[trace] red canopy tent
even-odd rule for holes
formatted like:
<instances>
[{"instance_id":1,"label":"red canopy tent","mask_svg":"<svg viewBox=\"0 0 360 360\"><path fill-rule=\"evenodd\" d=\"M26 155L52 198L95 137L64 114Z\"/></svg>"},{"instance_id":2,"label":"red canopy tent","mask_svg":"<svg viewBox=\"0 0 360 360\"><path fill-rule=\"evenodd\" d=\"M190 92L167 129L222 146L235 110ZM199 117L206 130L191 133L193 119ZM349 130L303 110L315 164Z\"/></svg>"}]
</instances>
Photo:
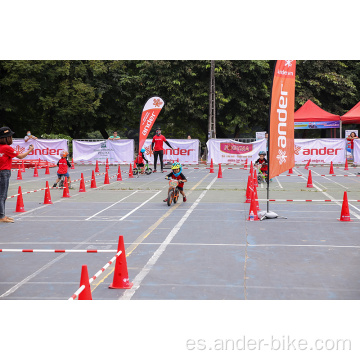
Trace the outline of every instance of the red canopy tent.
<instances>
[{"instance_id":1,"label":"red canopy tent","mask_svg":"<svg viewBox=\"0 0 360 360\"><path fill-rule=\"evenodd\" d=\"M294 121L297 122L308 122L329 121L338 121L340 120L340 116L329 113L322 109L310 100L308 100L305 104L298 109L294 114Z\"/></svg>"},{"instance_id":2,"label":"red canopy tent","mask_svg":"<svg viewBox=\"0 0 360 360\"><path fill-rule=\"evenodd\" d=\"M360 122L360 102L358 102L354 107L341 117L341 120L343 124L359 124Z\"/></svg>"}]
</instances>

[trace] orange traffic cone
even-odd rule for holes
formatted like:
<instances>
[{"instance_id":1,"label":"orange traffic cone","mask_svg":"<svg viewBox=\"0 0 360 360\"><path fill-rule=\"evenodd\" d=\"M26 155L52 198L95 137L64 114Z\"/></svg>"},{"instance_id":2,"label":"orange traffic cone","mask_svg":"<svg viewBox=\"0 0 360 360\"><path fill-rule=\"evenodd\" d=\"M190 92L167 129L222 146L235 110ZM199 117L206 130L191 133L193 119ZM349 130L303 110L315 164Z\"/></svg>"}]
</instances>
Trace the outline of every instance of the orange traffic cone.
<instances>
[{"instance_id":1,"label":"orange traffic cone","mask_svg":"<svg viewBox=\"0 0 360 360\"><path fill-rule=\"evenodd\" d=\"M311 158L310 160L309 158L307 165L305 167L306 170L308 170L310 163Z\"/></svg>"},{"instance_id":2,"label":"orange traffic cone","mask_svg":"<svg viewBox=\"0 0 360 360\"><path fill-rule=\"evenodd\" d=\"M122 181L121 170L120 165L118 165L118 168L117 181Z\"/></svg>"},{"instance_id":3,"label":"orange traffic cone","mask_svg":"<svg viewBox=\"0 0 360 360\"><path fill-rule=\"evenodd\" d=\"M71 169L75 169L74 162L74 161L72 158L71 165Z\"/></svg>"},{"instance_id":4,"label":"orange traffic cone","mask_svg":"<svg viewBox=\"0 0 360 360\"><path fill-rule=\"evenodd\" d=\"M50 175L50 173L48 161L46 161L46 166L45 175Z\"/></svg>"},{"instance_id":5,"label":"orange traffic cone","mask_svg":"<svg viewBox=\"0 0 360 360\"><path fill-rule=\"evenodd\" d=\"M18 195L17 199L16 208L15 212L26 212L24 208L24 205L22 193L21 186L19 186L18 191Z\"/></svg>"},{"instance_id":6,"label":"orange traffic cone","mask_svg":"<svg viewBox=\"0 0 360 360\"><path fill-rule=\"evenodd\" d=\"M129 178L133 178L133 172L131 163L130 162L129 173Z\"/></svg>"},{"instance_id":7,"label":"orange traffic cone","mask_svg":"<svg viewBox=\"0 0 360 360\"><path fill-rule=\"evenodd\" d=\"M293 168L290 168L288 174L293 174Z\"/></svg>"},{"instance_id":8,"label":"orange traffic cone","mask_svg":"<svg viewBox=\"0 0 360 360\"><path fill-rule=\"evenodd\" d=\"M47 180L46 182L46 187L45 191L44 202L43 204L53 204L51 198L49 185Z\"/></svg>"},{"instance_id":9,"label":"orange traffic cone","mask_svg":"<svg viewBox=\"0 0 360 360\"><path fill-rule=\"evenodd\" d=\"M254 167L253 174L253 182L254 188L258 187L257 175L256 170Z\"/></svg>"},{"instance_id":10,"label":"orange traffic cone","mask_svg":"<svg viewBox=\"0 0 360 360\"><path fill-rule=\"evenodd\" d=\"M105 177L104 180L104 184L110 184L108 172L108 169L106 169Z\"/></svg>"},{"instance_id":11,"label":"orange traffic cone","mask_svg":"<svg viewBox=\"0 0 360 360\"><path fill-rule=\"evenodd\" d=\"M350 215L348 203L347 192L345 191L344 193L342 206L340 219L337 220L342 221L354 221L350 219Z\"/></svg>"},{"instance_id":12,"label":"orange traffic cone","mask_svg":"<svg viewBox=\"0 0 360 360\"><path fill-rule=\"evenodd\" d=\"M213 160L211 157L210 171L210 173L214 173L214 169Z\"/></svg>"},{"instance_id":13,"label":"orange traffic cone","mask_svg":"<svg viewBox=\"0 0 360 360\"><path fill-rule=\"evenodd\" d=\"M89 280L87 265L82 265L82 268L80 282L80 287L84 285L85 287L83 291L79 294L78 299L79 300L92 300L92 296L91 291Z\"/></svg>"},{"instance_id":14,"label":"orange traffic cone","mask_svg":"<svg viewBox=\"0 0 360 360\"><path fill-rule=\"evenodd\" d=\"M25 169L24 160L22 160L22 165L21 172L25 172Z\"/></svg>"},{"instance_id":15,"label":"orange traffic cone","mask_svg":"<svg viewBox=\"0 0 360 360\"><path fill-rule=\"evenodd\" d=\"M34 173L33 177L38 177L38 173L37 166L36 164L34 168Z\"/></svg>"},{"instance_id":16,"label":"orange traffic cone","mask_svg":"<svg viewBox=\"0 0 360 360\"><path fill-rule=\"evenodd\" d=\"M18 169L17 180L22 180L21 168L20 170L20 168Z\"/></svg>"},{"instance_id":17,"label":"orange traffic cone","mask_svg":"<svg viewBox=\"0 0 360 360\"><path fill-rule=\"evenodd\" d=\"M334 174L333 163L331 160L329 175L330 173L331 175Z\"/></svg>"},{"instance_id":18,"label":"orange traffic cone","mask_svg":"<svg viewBox=\"0 0 360 360\"><path fill-rule=\"evenodd\" d=\"M312 178L311 171L310 169L309 172L307 186L308 188L312 188L314 187L312 182Z\"/></svg>"},{"instance_id":19,"label":"orange traffic cone","mask_svg":"<svg viewBox=\"0 0 360 360\"><path fill-rule=\"evenodd\" d=\"M246 158L244 166L244 169L247 169L248 159Z\"/></svg>"},{"instance_id":20,"label":"orange traffic cone","mask_svg":"<svg viewBox=\"0 0 360 360\"><path fill-rule=\"evenodd\" d=\"M344 170L349 170L348 166L348 162L346 157L345 166Z\"/></svg>"},{"instance_id":21,"label":"orange traffic cone","mask_svg":"<svg viewBox=\"0 0 360 360\"><path fill-rule=\"evenodd\" d=\"M255 200L256 208L258 211L260 210L259 205L258 196L256 186L254 186L254 192L253 190Z\"/></svg>"},{"instance_id":22,"label":"orange traffic cone","mask_svg":"<svg viewBox=\"0 0 360 360\"><path fill-rule=\"evenodd\" d=\"M92 174L91 184L90 188L94 188L98 187L96 185L95 173L93 169Z\"/></svg>"},{"instance_id":23,"label":"orange traffic cone","mask_svg":"<svg viewBox=\"0 0 360 360\"><path fill-rule=\"evenodd\" d=\"M248 178L246 194L246 199L245 203L251 203L251 198L254 187L253 186L253 178L250 174L248 177Z\"/></svg>"},{"instance_id":24,"label":"orange traffic cone","mask_svg":"<svg viewBox=\"0 0 360 360\"><path fill-rule=\"evenodd\" d=\"M252 194L250 206L249 212L249 216L248 221L259 221L259 219L257 213L255 197L255 193L253 190ZM253 220L252 218L253 215Z\"/></svg>"},{"instance_id":25,"label":"orange traffic cone","mask_svg":"<svg viewBox=\"0 0 360 360\"><path fill-rule=\"evenodd\" d=\"M109 287L109 288L116 289L130 289L133 285L134 284L129 282L127 264L123 236L119 236L118 249L118 253L121 249L122 253L116 259L114 274L113 281Z\"/></svg>"},{"instance_id":26,"label":"orange traffic cone","mask_svg":"<svg viewBox=\"0 0 360 360\"><path fill-rule=\"evenodd\" d=\"M85 184L84 180L83 173L81 173L81 178L80 183L79 192L86 192Z\"/></svg>"},{"instance_id":27,"label":"orange traffic cone","mask_svg":"<svg viewBox=\"0 0 360 360\"><path fill-rule=\"evenodd\" d=\"M222 172L221 167L221 163L219 163L218 178L222 178Z\"/></svg>"},{"instance_id":28,"label":"orange traffic cone","mask_svg":"<svg viewBox=\"0 0 360 360\"><path fill-rule=\"evenodd\" d=\"M96 160L95 172L100 172L99 169L98 160Z\"/></svg>"},{"instance_id":29,"label":"orange traffic cone","mask_svg":"<svg viewBox=\"0 0 360 360\"><path fill-rule=\"evenodd\" d=\"M66 198L71 197L69 191L68 183L67 181L67 177L65 177L63 191L63 196L61 197Z\"/></svg>"},{"instance_id":30,"label":"orange traffic cone","mask_svg":"<svg viewBox=\"0 0 360 360\"><path fill-rule=\"evenodd\" d=\"M107 159L106 157L106 169L109 169L108 157Z\"/></svg>"}]
</instances>

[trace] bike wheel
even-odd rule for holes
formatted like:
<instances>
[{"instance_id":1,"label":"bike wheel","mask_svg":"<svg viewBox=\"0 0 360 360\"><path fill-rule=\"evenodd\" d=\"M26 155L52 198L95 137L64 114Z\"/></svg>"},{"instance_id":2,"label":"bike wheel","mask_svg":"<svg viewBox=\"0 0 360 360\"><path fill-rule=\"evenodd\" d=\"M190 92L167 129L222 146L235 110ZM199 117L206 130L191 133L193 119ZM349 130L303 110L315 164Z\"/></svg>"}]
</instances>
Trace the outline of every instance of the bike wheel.
<instances>
[{"instance_id":1,"label":"bike wheel","mask_svg":"<svg viewBox=\"0 0 360 360\"><path fill-rule=\"evenodd\" d=\"M168 201L167 202L168 206L170 206L174 198L174 190L171 190L169 193L168 197Z\"/></svg>"},{"instance_id":2,"label":"bike wheel","mask_svg":"<svg viewBox=\"0 0 360 360\"><path fill-rule=\"evenodd\" d=\"M136 175L134 176L138 175L138 171L139 172L137 168L134 168L133 171L133 175Z\"/></svg>"},{"instance_id":3,"label":"bike wheel","mask_svg":"<svg viewBox=\"0 0 360 360\"><path fill-rule=\"evenodd\" d=\"M175 191L174 199L173 200L175 205L177 203L179 196L179 191L177 191L179 190Z\"/></svg>"},{"instance_id":4,"label":"bike wheel","mask_svg":"<svg viewBox=\"0 0 360 360\"><path fill-rule=\"evenodd\" d=\"M145 171L146 174L149 175L152 173L152 169L151 168L147 168Z\"/></svg>"}]
</instances>

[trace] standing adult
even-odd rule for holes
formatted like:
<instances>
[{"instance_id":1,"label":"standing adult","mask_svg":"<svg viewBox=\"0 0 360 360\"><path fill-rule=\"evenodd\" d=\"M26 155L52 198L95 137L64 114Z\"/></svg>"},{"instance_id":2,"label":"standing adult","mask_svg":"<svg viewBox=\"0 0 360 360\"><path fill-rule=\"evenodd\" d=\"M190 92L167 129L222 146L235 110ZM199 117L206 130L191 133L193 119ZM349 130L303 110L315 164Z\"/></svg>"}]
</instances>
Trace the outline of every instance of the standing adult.
<instances>
[{"instance_id":1,"label":"standing adult","mask_svg":"<svg viewBox=\"0 0 360 360\"><path fill-rule=\"evenodd\" d=\"M116 131L114 131L112 136L109 137L108 140L120 140L120 135L119 137Z\"/></svg>"},{"instance_id":2,"label":"standing adult","mask_svg":"<svg viewBox=\"0 0 360 360\"><path fill-rule=\"evenodd\" d=\"M350 143L351 155L353 162L354 160L354 140L359 138L357 137L355 132L351 132L350 134L351 135L347 137L347 140L350 141L351 145ZM355 167L355 164L351 165L354 167Z\"/></svg>"},{"instance_id":3,"label":"standing adult","mask_svg":"<svg viewBox=\"0 0 360 360\"><path fill-rule=\"evenodd\" d=\"M36 137L33 135L32 135L30 131L27 131L27 135L24 137L24 141L26 142L30 140L35 140L38 138Z\"/></svg>"},{"instance_id":4,"label":"standing adult","mask_svg":"<svg viewBox=\"0 0 360 360\"><path fill-rule=\"evenodd\" d=\"M13 142L12 136L14 134L9 127L1 127L0 130L0 223L13 223L15 219L5 216L5 206L11 174L12 158L16 157L22 159L26 157L33 149L33 145L30 145L28 151L21 154L17 152L10 146Z\"/></svg>"},{"instance_id":5,"label":"standing adult","mask_svg":"<svg viewBox=\"0 0 360 360\"><path fill-rule=\"evenodd\" d=\"M163 167L163 145L164 141L171 149L173 149L172 147L166 139L161 133L161 129L159 126L156 130L156 134L153 138L151 146L151 148L154 154L154 171L152 172L156 172L157 160L159 156L161 167L161 172L164 172Z\"/></svg>"}]
</instances>

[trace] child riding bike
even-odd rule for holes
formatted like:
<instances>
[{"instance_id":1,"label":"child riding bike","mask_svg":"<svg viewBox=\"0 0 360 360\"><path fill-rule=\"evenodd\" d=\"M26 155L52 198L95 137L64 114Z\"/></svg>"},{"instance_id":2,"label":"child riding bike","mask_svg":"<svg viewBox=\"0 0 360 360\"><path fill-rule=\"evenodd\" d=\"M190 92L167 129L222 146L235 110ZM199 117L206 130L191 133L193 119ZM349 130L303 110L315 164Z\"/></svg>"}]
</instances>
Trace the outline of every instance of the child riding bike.
<instances>
[{"instance_id":1,"label":"child riding bike","mask_svg":"<svg viewBox=\"0 0 360 360\"><path fill-rule=\"evenodd\" d=\"M259 153L259 157L255 162L255 166L259 171L259 176L263 177L263 175L265 180L266 180L268 175L268 162L266 158L265 159L266 153L265 151L260 151Z\"/></svg>"},{"instance_id":2,"label":"child riding bike","mask_svg":"<svg viewBox=\"0 0 360 360\"><path fill-rule=\"evenodd\" d=\"M168 174L165 178L165 179L169 179L170 178L175 179L179 181L177 188L183 197L183 202L187 202L186 196L183 190L184 184L184 182L188 182L185 176L182 172L182 165L178 162L174 162L171 167L172 171L172 172ZM168 196L171 189L171 187L169 187L168 192ZM168 202L168 198L165 199L164 202Z\"/></svg>"},{"instance_id":3,"label":"child riding bike","mask_svg":"<svg viewBox=\"0 0 360 360\"><path fill-rule=\"evenodd\" d=\"M141 171L142 174L146 173L145 172L144 160L148 165L148 161L145 156L145 150L143 147L140 152L135 161L136 164L138 168L142 168Z\"/></svg>"},{"instance_id":4,"label":"child riding bike","mask_svg":"<svg viewBox=\"0 0 360 360\"><path fill-rule=\"evenodd\" d=\"M58 162L57 165L59 168L57 172L57 175L58 177L56 181L53 186L53 188L56 188L57 185L63 176L68 178L68 183L69 189L72 189L71 184L70 186L71 181L70 176L68 170L68 168L71 168L71 164L69 162L67 158L69 152L63 151L61 153L61 158Z\"/></svg>"}]
</instances>

